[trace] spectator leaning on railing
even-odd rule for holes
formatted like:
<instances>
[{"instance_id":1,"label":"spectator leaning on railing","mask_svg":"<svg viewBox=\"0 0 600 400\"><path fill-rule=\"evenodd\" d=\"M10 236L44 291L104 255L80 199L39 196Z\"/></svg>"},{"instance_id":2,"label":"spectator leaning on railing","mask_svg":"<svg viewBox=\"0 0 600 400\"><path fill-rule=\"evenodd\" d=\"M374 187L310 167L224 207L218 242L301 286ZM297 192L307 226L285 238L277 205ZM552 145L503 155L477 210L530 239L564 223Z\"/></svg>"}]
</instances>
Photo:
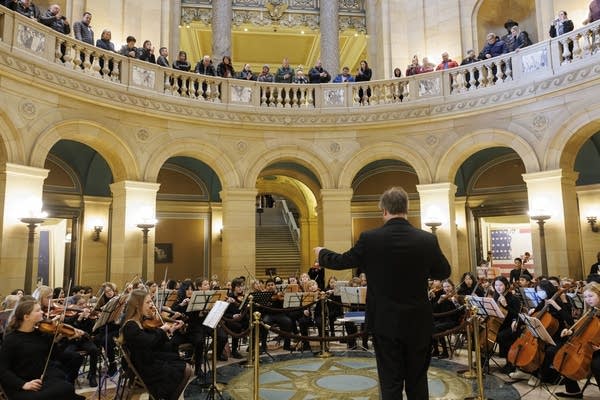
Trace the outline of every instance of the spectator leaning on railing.
<instances>
[{"instance_id":1,"label":"spectator leaning on railing","mask_svg":"<svg viewBox=\"0 0 600 400\"><path fill-rule=\"evenodd\" d=\"M85 11L83 15L81 21L78 21L73 24L73 30L75 38L79 40L89 44L93 46L94 44L94 33L90 25L92 17L91 13Z\"/></svg>"}]
</instances>

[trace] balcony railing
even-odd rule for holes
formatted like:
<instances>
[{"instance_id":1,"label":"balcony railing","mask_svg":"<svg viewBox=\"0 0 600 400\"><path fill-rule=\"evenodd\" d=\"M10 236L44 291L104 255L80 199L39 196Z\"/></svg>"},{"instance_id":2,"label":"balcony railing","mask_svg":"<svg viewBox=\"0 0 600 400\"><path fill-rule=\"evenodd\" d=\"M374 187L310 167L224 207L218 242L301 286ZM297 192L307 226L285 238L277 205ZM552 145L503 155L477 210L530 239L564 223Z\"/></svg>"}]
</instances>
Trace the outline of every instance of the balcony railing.
<instances>
[{"instance_id":1,"label":"balcony railing","mask_svg":"<svg viewBox=\"0 0 600 400\"><path fill-rule=\"evenodd\" d=\"M55 32L32 20L0 7L0 47L8 48L15 54L19 53L62 66L71 73L84 75L130 88L140 89L175 98L184 99L194 103L206 103L264 108L305 110L313 114L315 108L326 109L364 109L390 105L406 106L410 104L422 104L421 100L439 105L468 93L483 93L490 88L516 85L561 74L573 65L597 56L600 49L600 21L553 39L540 42L524 49L491 59L448 70L433 72L404 78L355 83L323 84L284 84L228 79L183 72L111 53Z\"/></svg>"}]
</instances>

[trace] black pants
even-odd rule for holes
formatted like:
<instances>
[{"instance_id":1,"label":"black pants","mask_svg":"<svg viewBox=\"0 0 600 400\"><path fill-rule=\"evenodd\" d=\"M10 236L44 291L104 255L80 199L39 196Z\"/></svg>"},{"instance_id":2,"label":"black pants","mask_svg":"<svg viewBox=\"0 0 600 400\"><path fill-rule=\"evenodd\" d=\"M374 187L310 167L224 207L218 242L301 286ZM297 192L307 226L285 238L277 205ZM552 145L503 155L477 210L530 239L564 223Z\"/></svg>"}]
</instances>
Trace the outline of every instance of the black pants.
<instances>
[{"instance_id":1,"label":"black pants","mask_svg":"<svg viewBox=\"0 0 600 400\"><path fill-rule=\"evenodd\" d=\"M380 384L380 392L381 400L403 400L403 390L405 390L408 400L422 400L429 399L427 373L430 361L430 342L419 344L405 342L401 340L373 334L373 338Z\"/></svg>"}]
</instances>

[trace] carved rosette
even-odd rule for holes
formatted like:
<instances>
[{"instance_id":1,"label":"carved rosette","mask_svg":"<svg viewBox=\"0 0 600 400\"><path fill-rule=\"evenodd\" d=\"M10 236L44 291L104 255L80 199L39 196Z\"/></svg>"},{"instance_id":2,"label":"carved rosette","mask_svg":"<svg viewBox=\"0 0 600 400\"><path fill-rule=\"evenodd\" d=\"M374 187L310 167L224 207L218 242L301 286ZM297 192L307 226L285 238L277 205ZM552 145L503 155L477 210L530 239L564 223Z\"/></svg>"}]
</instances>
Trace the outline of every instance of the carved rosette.
<instances>
[{"instance_id":1,"label":"carved rosette","mask_svg":"<svg viewBox=\"0 0 600 400\"><path fill-rule=\"evenodd\" d=\"M332 154L336 154L340 152L341 150L341 146L340 144L336 142L332 142L329 147L329 152Z\"/></svg>"},{"instance_id":2,"label":"carved rosette","mask_svg":"<svg viewBox=\"0 0 600 400\"><path fill-rule=\"evenodd\" d=\"M534 134L538 139L538 140L542 138L549 124L549 120L545 115L537 114L539 115L535 115L532 121L531 128Z\"/></svg>"},{"instance_id":3,"label":"carved rosette","mask_svg":"<svg viewBox=\"0 0 600 400\"><path fill-rule=\"evenodd\" d=\"M241 141L243 140L236 142L236 149L240 154L244 154L246 153L248 149L248 145L246 141Z\"/></svg>"},{"instance_id":4,"label":"carved rosette","mask_svg":"<svg viewBox=\"0 0 600 400\"><path fill-rule=\"evenodd\" d=\"M21 101L18 108L21 115L22 116L27 119L35 119L37 115L37 109L36 105L32 102L28 100L25 100Z\"/></svg>"},{"instance_id":5,"label":"carved rosette","mask_svg":"<svg viewBox=\"0 0 600 400\"><path fill-rule=\"evenodd\" d=\"M439 139L435 136L433 135L431 135L426 138L426 142L431 148L439 143Z\"/></svg>"},{"instance_id":6,"label":"carved rosette","mask_svg":"<svg viewBox=\"0 0 600 400\"><path fill-rule=\"evenodd\" d=\"M147 142L150 138L151 135L150 134L147 129L141 128L136 134L136 138L141 142Z\"/></svg>"}]
</instances>

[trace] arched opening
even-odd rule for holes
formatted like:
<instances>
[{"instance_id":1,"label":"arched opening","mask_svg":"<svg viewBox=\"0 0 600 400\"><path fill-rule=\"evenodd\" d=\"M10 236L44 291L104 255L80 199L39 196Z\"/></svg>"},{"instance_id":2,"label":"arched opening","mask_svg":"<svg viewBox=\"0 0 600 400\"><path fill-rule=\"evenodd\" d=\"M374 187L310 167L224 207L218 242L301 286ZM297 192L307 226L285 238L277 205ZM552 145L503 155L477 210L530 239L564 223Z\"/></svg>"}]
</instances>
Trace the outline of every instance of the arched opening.
<instances>
[{"instance_id":1,"label":"arched opening","mask_svg":"<svg viewBox=\"0 0 600 400\"><path fill-rule=\"evenodd\" d=\"M481 0L479 4L475 9L474 20L472 26L475 31L474 36L477 40L476 46L479 52L486 43L486 35L490 32L496 33L498 37L503 37L509 32L504 26L508 20L516 21L522 31L527 31L532 41L537 42L539 37L544 38L544 34L540 34L537 30L535 0L508 0L500 2L492 0Z\"/></svg>"}]
</instances>

